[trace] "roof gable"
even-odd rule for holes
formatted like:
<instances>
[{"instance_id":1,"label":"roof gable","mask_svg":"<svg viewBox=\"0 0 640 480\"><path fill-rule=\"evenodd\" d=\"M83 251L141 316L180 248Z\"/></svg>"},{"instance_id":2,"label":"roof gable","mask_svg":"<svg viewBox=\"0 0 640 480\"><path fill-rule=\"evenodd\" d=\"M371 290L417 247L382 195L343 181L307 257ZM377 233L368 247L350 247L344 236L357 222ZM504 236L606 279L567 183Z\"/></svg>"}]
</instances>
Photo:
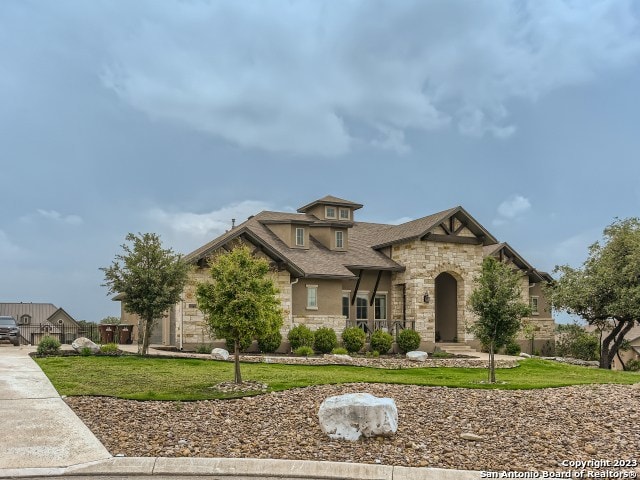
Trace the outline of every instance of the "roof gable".
<instances>
[{"instance_id":1,"label":"roof gable","mask_svg":"<svg viewBox=\"0 0 640 480\"><path fill-rule=\"evenodd\" d=\"M492 235L463 208L459 206L395 226L382 232L378 243L374 244L373 248L378 249L395 244L417 239L443 241L449 241L453 243L471 243L473 236L479 241L473 243L481 243L485 245L498 243L496 238ZM466 230L474 236L460 235Z\"/></svg>"}]
</instances>

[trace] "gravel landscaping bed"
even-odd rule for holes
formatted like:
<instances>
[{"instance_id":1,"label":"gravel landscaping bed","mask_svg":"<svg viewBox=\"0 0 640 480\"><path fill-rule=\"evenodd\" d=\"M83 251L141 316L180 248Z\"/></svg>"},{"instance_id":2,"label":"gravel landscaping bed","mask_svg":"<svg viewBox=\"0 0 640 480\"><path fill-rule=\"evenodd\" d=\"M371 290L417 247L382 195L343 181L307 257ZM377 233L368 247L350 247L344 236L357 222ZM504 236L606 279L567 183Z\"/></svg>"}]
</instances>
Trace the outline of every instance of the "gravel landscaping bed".
<instances>
[{"instance_id":1,"label":"gravel landscaping bed","mask_svg":"<svg viewBox=\"0 0 640 480\"><path fill-rule=\"evenodd\" d=\"M317 386L232 400L215 400L192 402L142 402L100 397L68 397L66 402L97 436L113 455L144 456L245 457L337 461L483 470L568 470L558 464L562 461L640 459L640 385L594 385L519 391L446 388L379 384L346 384ZM317 414L320 403L329 396L354 392L364 392L394 398L399 414L399 431L392 439L374 438L351 442L328 439L320 430ZM484 437L480 442L461 439L463 433L471 433Z\"/></svg>"}]
</instances>

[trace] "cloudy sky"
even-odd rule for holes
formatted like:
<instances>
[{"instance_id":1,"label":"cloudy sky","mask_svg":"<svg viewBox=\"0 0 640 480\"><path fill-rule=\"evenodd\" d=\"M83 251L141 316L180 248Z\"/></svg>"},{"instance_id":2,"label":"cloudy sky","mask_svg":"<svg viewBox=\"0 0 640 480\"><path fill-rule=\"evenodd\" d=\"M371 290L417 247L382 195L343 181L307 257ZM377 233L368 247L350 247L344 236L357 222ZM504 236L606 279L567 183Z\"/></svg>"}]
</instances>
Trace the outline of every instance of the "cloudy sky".
<instances>
[{"instance_id":1,"label":"cloudy sky","mask_svg":"<svg viewBox=\"0 0 640 480\"><path fill-rule=\"evenodd\" d=\"M499 239L508 242L535 266L549 271L558 263L580 264L589 246L614 218L640 215L640 3L630 0L408 1L164 1L2 0L0 8L0 301L53 302L79 319L98 320L119 310L106 294L99 267L109 265L128 232L156 232L174 249L185 254L229 228L231 218L243 219L263 209L291 210L329 193L365 204L357 218L377 222L402 222L461 204Z\"/></svg>"}]
</instances>

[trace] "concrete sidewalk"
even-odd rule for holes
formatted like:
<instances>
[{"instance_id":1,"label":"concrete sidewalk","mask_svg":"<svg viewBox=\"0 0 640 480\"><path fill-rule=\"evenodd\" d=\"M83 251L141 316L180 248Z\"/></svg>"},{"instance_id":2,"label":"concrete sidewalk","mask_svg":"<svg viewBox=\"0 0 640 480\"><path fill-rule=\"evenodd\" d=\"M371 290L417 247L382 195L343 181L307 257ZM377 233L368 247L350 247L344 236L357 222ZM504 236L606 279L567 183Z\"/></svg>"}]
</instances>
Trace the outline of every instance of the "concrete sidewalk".
<instances>
[{"instance_id":1,"label":"concrete sidewalk","mask_svg":"<svg viewBox=\"0 0 640 480\"><path fill-rule=\"evenodd\" d=\"M0 469L17 468L64 467L97 460L107 459L112 456L84 424L63 401L37 364L28 354L33 348L0 344L0 410L3 414L2 428L3 434L0 438Z\"/></svg>"},{"instance_id":2,"label":"concrete sidewalk","mask_svg":"<svg viewBox=\"0 0 640 480\"><path fill-rule=\"evenodd\" d=\"M0 408L3 413L3 431L0 437L0 478L23 478L64 477L110 479L115 477L142 478L151 476L159 479L172 478L253 480L273 478L292 480L388 480L473 479L482 478L481 472L419 468L397 467L382 465L294 460L213 458L113 457L61 398L29 353L35 351L35 347L16 347L0 344Z\"/></svg>"}]
</instances>

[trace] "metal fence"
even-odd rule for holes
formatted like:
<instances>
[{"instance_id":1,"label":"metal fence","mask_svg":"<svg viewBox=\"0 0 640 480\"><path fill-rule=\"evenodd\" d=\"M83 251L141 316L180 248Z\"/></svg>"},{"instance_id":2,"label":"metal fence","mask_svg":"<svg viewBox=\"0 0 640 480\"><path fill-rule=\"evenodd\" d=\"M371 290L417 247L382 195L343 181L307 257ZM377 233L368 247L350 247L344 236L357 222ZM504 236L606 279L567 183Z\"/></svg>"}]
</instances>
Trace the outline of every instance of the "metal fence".
<instances>
[{"instance_id":1,"label":"metal fence","mask_svg":"<svg viewBox=\"0 0 640 480\"><path fill-rule=\"evenodd\" d=\"M50 325L46 324L40 325L19 325L21 340L21 344L25 345L29 344L34 345L38 345L42 338L47 336L55 338L63 344L71 344L73 340L79 337L86 337L99 344L100 340L99 324L86 324L77 326L73 325Z\"/></svg>"}]
</instances>

